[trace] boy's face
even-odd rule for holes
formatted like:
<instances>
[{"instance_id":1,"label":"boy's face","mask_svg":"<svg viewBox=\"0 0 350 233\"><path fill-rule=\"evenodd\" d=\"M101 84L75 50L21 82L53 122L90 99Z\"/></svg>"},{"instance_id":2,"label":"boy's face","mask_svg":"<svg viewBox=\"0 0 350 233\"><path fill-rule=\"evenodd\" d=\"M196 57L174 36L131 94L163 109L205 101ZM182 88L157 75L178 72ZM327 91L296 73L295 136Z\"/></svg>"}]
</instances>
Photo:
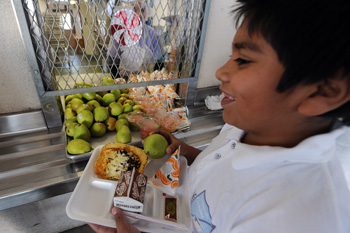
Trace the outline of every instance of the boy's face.
<instances>
[{"instance_id":1,"label":"boy's face","mask_svg":"<svg viewBox=\"0 0 350 233\"><path fill-rule=\"evenodd\" d=\"M223 67L217 70L216 76L222 83L220 89L224 93L224 97L221 103L224 110L223 117L226 123L233 125L241 129L259 133L275 128L282 127L297 116L295 109L297 108L299 95L293 91L280 93L275 90L284 71L284 67L279 61L276 52L266 41L262 36L256 33L250 37L244 23L237 32L232 45L232 56Z\"/></svg>"}]
</instances>

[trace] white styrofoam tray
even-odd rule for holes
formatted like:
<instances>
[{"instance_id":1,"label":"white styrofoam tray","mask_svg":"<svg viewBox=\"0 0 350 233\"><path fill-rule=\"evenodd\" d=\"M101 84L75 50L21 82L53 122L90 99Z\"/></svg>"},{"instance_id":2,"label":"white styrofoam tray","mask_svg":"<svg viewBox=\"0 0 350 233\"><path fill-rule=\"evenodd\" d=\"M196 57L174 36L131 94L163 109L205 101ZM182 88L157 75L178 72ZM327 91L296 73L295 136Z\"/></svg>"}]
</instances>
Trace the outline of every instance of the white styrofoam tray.
<instances>
[{"instance_id":1,"label":"white styrofoam tray","mask_svg":"<svg viewBox=\"0 0 350 233\"><path fill-rule=\"evenodd\" d=\"M98 178L94 172L94 166L96 161L103 146L102 145L95 148L84 171L77 184L66 206L66 212L69 217L73 219L116 228L114 219L111 213L111 209L113 206L113 198L118 181L105 180ZM176 193L177 205L178 221L174 222L163 219L164 203L164 198L163 193L151 185L147 185L144 203L144 209L142 214L137 214L129 212L124 212L129 223L137 227L140 231L157 233L176 232L191 232L191 218L188 200L183 194L187 191L182 181L186 176L187 161L180 155L180 165L179 186ZM149 178L168 160L169 154L162 159L150 160L145 169L145 175Z\"/></svg>"}]
</instances>

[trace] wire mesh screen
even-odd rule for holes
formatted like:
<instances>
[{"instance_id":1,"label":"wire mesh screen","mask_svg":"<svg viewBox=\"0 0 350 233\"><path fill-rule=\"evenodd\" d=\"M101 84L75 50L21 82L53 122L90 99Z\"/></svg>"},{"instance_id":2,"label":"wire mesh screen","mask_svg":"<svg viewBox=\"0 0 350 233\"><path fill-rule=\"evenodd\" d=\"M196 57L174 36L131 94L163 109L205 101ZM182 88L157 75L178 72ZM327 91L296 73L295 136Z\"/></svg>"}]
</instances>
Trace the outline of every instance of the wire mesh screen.
<instances>
[{"instance_id":1,"label":"wire mesh screen","mask_svg":"<svg viewBox=\"0 0 350 233\"><path fill-rule=\"evenodd\" d=\"M81 83L91 84L102 86L111 83L126 83L147 82L155 80L169 80L173 83L180 83L179 79L194 77L199 49L199 40L204 13L205 0L128 0L26 0L22 0L34 48L40 71L45 92L67 90L79 87Z\"/></svg>"}]
</instances>

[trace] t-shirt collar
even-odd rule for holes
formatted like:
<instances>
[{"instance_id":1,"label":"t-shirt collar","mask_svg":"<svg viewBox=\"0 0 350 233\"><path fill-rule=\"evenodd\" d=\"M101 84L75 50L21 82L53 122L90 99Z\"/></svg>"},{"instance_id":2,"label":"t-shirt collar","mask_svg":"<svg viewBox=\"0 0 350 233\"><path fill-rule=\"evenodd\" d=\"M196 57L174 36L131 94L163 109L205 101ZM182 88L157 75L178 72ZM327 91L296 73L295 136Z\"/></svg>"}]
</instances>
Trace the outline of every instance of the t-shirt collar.
<instances>
[{"instance_id":1,"label":"t-shirt collar","mask_svg":"<svg viewBox=\"0 0 350 233\"><path fill-rule=\"evenodd\" d=\"M294 147L288 148L273 146L254 146L239 142L241 138L245 133L244 131L234 127L232 130L225 130L225 125L222 132L226 134L226 139L230 140L234 140L238 143L235 148L235 152L232 163L233 168L237 170L241 170L257 166L271 164L269 165L284 163L316 163L325 162L329 160L335 149L336 139L346 131L346 127L341 127L328 133L313 136L306 139Z\"/></svg>"}]
</instances>

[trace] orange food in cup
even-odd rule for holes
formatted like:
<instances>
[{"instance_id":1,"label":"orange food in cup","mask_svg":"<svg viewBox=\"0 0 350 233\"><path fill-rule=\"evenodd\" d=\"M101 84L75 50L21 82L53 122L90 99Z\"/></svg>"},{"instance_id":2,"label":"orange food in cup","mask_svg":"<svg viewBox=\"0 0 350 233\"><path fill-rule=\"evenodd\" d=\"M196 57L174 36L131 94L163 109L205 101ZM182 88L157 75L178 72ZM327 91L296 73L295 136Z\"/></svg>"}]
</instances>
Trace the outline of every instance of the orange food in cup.
<instances>
[{"instance_id":1,"label":"orange food in cup","mask_svg":"<svg viewBox=\"0 0 350 233\"><path fill-rule=\"evenodd\" d=\"M173 132L177 130L180 124L180 118L177 116L173 114L168 114L167 116L163 117L160 121L160 123L161 127L170 132Z\"/></svg>"},{"instance_id":2,"label":"orange food in cup","mask_svg":"<svg viewBox=\"0 0 350 233\"><path fill-rule=\"evenodd\" d=\"M144 118L141 124L140 129L141 138L145 138L145 137L149 136L150 133L154 130L160 127L159 123L153 119L151 118Z\"/></svg>"},{"instance_id":3,"label":"orange food in cup","mask_svg":"<svg viewBox=\"0 0 350 233\"><path fill-rule=\"evenodd\" d=\"M155 114L158 110L158 106L157 102L153 99L149 98L150 99L145 99L145 100L141 102L142 110L148 114Z\"/></svg>"},{"instance_id":4,"label":"orange food in cup","mask_svg":"<svg viewBox=\"0 0 350 233\"><path fill-rule=\"evenodd\" d=\"M145 117L146 117L146 114L142 112L131 112L126 115L126 119L129 121L133 128L133 130L137 130L136 131L140 130L140 125Z\"/></svg>"}]
</instances>

